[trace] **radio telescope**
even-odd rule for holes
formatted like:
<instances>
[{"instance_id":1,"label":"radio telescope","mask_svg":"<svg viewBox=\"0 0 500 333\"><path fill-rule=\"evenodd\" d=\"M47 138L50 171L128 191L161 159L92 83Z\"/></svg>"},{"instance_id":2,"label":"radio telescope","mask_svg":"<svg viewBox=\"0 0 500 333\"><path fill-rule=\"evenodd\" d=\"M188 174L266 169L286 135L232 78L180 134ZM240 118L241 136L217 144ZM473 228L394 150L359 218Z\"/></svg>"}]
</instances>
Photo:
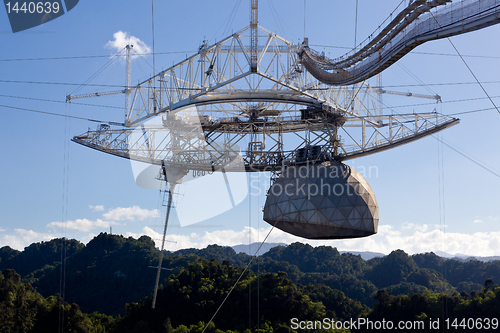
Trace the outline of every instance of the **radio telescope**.
<instances>
[{"instance_id":1,"label":"radio telescope","mask_svg":"<svg viewBox=\"0 0 500 333\"><path fill-rule=\"evenodd\" d=\"M319 239L347 238L368 236L378 232L378 206L371 188L361 175L341 162L394 148L428 136L460 123L458 119L434 112L386 115L382 113L380 94L391 93L368 84L365 80L378 74L423 42L474 31L500 22L500 0L414 0L385 27L343 57L331 60L310 48L306 38L301 44L295 44L258 25L258 0L251 0L251 18L249 26L211 45L203 42L197 53L134 86L130 85L130 53L133 46L127 45L127 76L125 89L120 91L67 96L67 100L79 98L124 93L126 101L124 122L113 126L102 124L95 130L75 136L72 141L93 149L150 165L170 189L162 250L175 186L183 180L189 172L221 172L227 181L226 174L236 172L270 172L272 183L264 209L264 219L277 228L301 237ZM345 192L321 192L327 184L332 189L342 187ZM314 193L301 191L304 187L315 188L319 189ZM440 100L438 95L421 97ZM157 281L161 267L160 257Z\"/></svg>"},{"instance_id":2,"label":"radio telescope","mask_svg":"<svg viewBox=\"0 0 500 333\"><path fill-rule=\"evenodd\" d=\"M251 25L212 45L203 42L197 53L135 86L130 85L130 52L133 46L127 46L127 86L123 91L81 95L68 95L67 99L123 93L127 96L124 124L115 129L104 123L95 130L74 137L72 141L107 153L156 166L157 172L173 188L189 171L212 172L270 172L272 180L276 182L287 169L293 170L305 165L311 171L319 165L346 169L352 179L354 172L340 162L387 150L422 138L457 124L459 120L435 112L385 115L381 112L380 94L386 92L363 81L379 73L422 43L479 29L499 22L500 0L469 1L414 0L374 37L366 40L360 47L337 59L329 59L310 48L306 39L298 46L258 25L258 0L251 0ZM363 185L364 199L351 199L349 205L333 198L324 204L322 198L298 200L293 190L276 197L271 190L264 211L264 218L283 230L307 238L339 238L364 236L377 233L378 209L374 195L365 180L356 172L354 182ZM349 184L345 174L333 182L338 183L342 177ZM309 226L322 231L310 233ZM339 228L354 231L338 233ZM300 177L308 178L308 172Z\"/></svg>"}]
</instances>

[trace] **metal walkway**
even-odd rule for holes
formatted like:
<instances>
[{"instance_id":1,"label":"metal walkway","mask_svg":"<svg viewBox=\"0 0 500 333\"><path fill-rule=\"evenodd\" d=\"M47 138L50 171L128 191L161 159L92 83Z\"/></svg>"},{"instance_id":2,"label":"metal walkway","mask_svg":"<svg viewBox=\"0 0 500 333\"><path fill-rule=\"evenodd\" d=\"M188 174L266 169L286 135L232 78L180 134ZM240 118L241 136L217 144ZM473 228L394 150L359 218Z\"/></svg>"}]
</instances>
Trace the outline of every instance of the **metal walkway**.
<instances>
[{"instance_id":1,"label":"metal walkway","mask_svg":"<svg viewBox=\"0 0 500 333\"><path fill-rule=\"evenodd\" d=\"M412 3L392 20L375 38L368 38L364 46L336 59L328 59L308 47L305 42L300 53L302 63L312 75L325 84L334 85L347 85L361 82L383 71L419 45L428 41L440 39L466 33L500 23L500 0L464 0L460 1L440 0L429 1L417 0Z\"/></svg>"}]
</instances>

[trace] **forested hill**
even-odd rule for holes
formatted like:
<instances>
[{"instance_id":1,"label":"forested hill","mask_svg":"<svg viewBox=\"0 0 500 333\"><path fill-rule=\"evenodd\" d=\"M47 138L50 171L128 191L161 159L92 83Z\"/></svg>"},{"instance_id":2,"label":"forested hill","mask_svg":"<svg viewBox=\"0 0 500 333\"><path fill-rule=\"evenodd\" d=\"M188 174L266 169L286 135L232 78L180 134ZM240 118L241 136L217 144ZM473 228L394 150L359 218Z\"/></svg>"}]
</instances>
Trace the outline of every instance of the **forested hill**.
<instances>
[{"instance_id":1,"label":"forested hill","mask_svg":"<svg viewBox=\"0 0 500 333\"><path fill-rule=\"evenodd\" d=\"M347 253L340 254L337 249L329 246L312 247L306 244L295 243L288 246L278 246L252 261L249 269L254 273L286 273L286 277L291 283L309 288L325 288L342 291L345 296L365 306L373 307L378 290L384 289L393 295L430 292L451 294L465 292L469 295L475 295L483 289L485 280L500 281L500 260L491 262L446 260L431 253L410 256L399 249L386 256L365 261L360 256ZM124 314L126 303L133 304L151 295L157 270L148 266L157 266L159 252L150 238L146 236L136 239L102 233L85 245L75 240L56 239L31 245L21 252L6 247L0 248L0 270L13 269L20 274L22 281L29 283L44 297L60 294L61 290L61 249L65 248L66 257L64 269L65 275L65 300L70 303L77 303L84 313L96 311L111 315ZM189 249L166 253L162 266L172 271L162 271L162 284L171 275L178 275L191 264L196 264L201 258L236 267L245 267L252 257L243 253L237 254L232 248L212 245L204 249Z\"/></svg>"}]
</instances>

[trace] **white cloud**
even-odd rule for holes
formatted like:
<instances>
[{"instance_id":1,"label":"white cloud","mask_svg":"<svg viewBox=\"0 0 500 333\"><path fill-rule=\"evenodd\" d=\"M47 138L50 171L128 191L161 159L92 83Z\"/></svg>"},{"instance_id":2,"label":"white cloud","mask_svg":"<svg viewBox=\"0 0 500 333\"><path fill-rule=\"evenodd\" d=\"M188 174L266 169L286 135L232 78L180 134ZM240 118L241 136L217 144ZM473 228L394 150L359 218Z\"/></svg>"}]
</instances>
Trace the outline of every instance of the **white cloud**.
<instances>
[{"instance_id":1,"label":"white cloud","mask_svg":"<svg viewBox=\"0 0 500 333\"><path fill-rule=\"evenodd\" d=\"M94 229L99 228L108 228L112 225L116 225L119 223L115 222L106 221L99 219L93 221L86 219L77 219L73 221L61 222L54 222L47 224L47 228L61 228L80 231L83 232L89 232Z\"/></svg>"},{"instance_id":2,"label":"white cloud","mask_svg":"<svg viewBox=\"0 0 500 333\"><path fill-rule=\"evenodd\" d=\"M119 31L113 34L114 40L108 42L105 46L107 48L113 49L119 52L123 50L125 46L130 44L133 45L133 52L131 52L132 58L137 57L137 54L143 55L151 52L151 48L138 38L134 36L128 36L127 32Z\"/></svg>"},{"instance_id":3,"label":"white cloud","mask_svg":"<svg viewBox=\"0 0 500 333\"><path fill-rule=\"evenodd\" d=\"M167 250L174 251L179 249L194 248L198 248L205 247L196 242L199 236L196 234L192 234L189 236L170 234L166 235L165 249ZM161 248L161 244L163 235L148 227L144 227L141 234L128 232L123 236L128 237L140 238L143 235L147 235L154 241L157 248Z\"/></svg>"},{"instance_id":4,"label":"white cloud","mask_svg":"<svg viewBox=\"0 0 500 333\"><path fill-rule=\"evenodd\" d=\"M313 246L325 245L335 247L340 251L368 251L388 254L397 249L401 249L410 254L444 251L453 255L459 253L474 256L488 256L499 255L500 241L500 232L479 232L472 234L444 232L438 229L428 230L429 226L425 227L425 231L416 230L412 233L408 234L407 230L408 224L404 224L397 228L389 225L380 225L378 234L369 237L341 240L308 240L288 234L278 229L273 229L266 242L271 243L284 243L289 244L295 242L307 243ZM211 244L230 246L241 244L248 244L249 230L251 234L251 242L257 242L262 241L268 233L271 227L257 229L246 227L240 231L230 230L218 230L210 232L207 231L203 234L193 233L189 235L166 235L165 249L173 251L185 248L203 248ZM150 236L155 242L157 247L161 246L162 235L146 226L141 233ZM139 237L142 235L129 233L125 236Z\"/></svg>"},{"instance_id":5,"label":"white cloud","mask_svg":"<svg viewBox=\"0 0 500 333\"><path fill-rule=\"evenodd\" d=\"M334 246L343 251L366 251L379 252L387 254L397 249L401 249L410 254L441 251L453 254L461 253L473 256L488 256L499 255L500 236L500 232L478 232L473 234L442 232L444 231L436 229L428 231L416 231L410 235L402 233L390 226L380 226L378 234L370 237L356 239L333 241L324 241L308 242L312 245L329 245Z\"/></svg>"},{"instance_id":6,"label":"white cloud","mask_svg":"<svg viewBox=\"0 0 500 333\"><path fill-rule=\"evenodd\" d=\"M149 218L155 218L160 216L160 211L157 209L151 210L143 209L137 206L134 206L126 208L119 207L111 210L103 214L103 217L108 220L128 220L132 221L136 220L143 220Z\"/></svg>"},{"instance_id":7,"label":"white cloud","mask_svg":"<svg viewBox=\"0 0 500 333\"><path fill-rule=\"evenodd\" d=\"M424 232L428 230L428 225L426 224L417 224L406 222L404 222L401 227L404 230L414 230Z\"/></svg>"},{"instance_id":8,"label":"white cloud","mask_svg":"<svg viewBox=\"0 0 500 333\"><path fill-rule=\"evenodd\" d=\"M0 232L3 232L7 230L5 229L0 228Z\"/></svg>"},{"instance_id":9,"label":"white cloud","mask_svg":"<svg viewBox=\"0 0 500 333\"><path fill-rule=\"evenodd\" d=\"M89 205L89 208L94 211L96 212L98 211L102 211L104 210L104 206L103 205L99 205L93 206L94 205Z\"/></svg>"},{"instance_id":10,"label":"white cloud","mask_svg":"<svg viewBox=\"0 0 500 333\"><path fill-rule=\"evenodd\" d=\"M489 215L491 216L475 216L473 222L474 223L489 223L496 222L498 219L498 217L493 216Z\"/></svg>"},{"instance_id":11,"label":"white cloud","mask_svg":"<svg viewBox=\"0 0 500 333\"><path fill-rule=\"evenodd\" d=\"M22 251L26 247L33 243L38 242L47 241L57 237L52 234L39 233L32 230L18 229L14 229L14 234L9 234L5 235L0 238L0 242L1 246L7 245L14 249Z\"/></svg>"}]
</instances>

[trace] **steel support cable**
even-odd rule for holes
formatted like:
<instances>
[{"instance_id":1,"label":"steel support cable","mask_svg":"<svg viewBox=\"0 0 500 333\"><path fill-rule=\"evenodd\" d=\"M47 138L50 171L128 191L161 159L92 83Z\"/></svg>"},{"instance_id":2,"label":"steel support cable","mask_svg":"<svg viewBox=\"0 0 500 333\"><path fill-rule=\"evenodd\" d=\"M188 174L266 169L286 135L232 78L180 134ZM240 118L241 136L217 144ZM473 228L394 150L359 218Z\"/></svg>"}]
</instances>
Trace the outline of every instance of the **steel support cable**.
<instances>
[{"instance_id":1,"label":"steel support cable","mask_svg":"<svg viewBox=\"0 0 500 333\"><path fill-rule=\"evenodd\" d=\"M477 81L471 82L473 81L469 82L454 82L436 83L426 84L426 86L443 86L462 85L468 85L477 84ZM384 86L385 88L406 87L421 87L420 83L419 85L413 84L402 84L400 85L388 85ZM496 84L500 83L500 81L483 81L482 84ZM324 90L328 89L330 88L324 88L326 89Z\"/></svg>"},{"instance_id":2,"label":"steel support cable","mask_svg":"<svg viewBox=\"0 0 500 333\"><path fill-rule=\"evenodd\" d=\"M88 85L88 83L100 74L113 63L119 58L116 56L114 56L109 60L100 68L86 80L81 84L72 92L68 95L73 95L77 92L84 87ZM125 48L123 48L119 53L118 55L122 54L124 52Z\"/></svg>"},{"instance_id":3,"label":"steel support cable","mask_svg":"<svg viewBox=\"0 0 500 333\"><path fill-rule=\"evenodd\" d=\"M304 19L303 27L304 33L304 40L306 37L306 0L304 0L304 11L303 9Z\"/></svg>"},{"instance_id":4,"label":"steel support cable","mask_svg":"<svg viewBox=\"0 0 500 333\"><path fill-rule=\"evenodd\" d=\"M271 12L274 12L273 17L275 17L275 19L278 25L282 31L283 35L284 38L288 40L287 35L285 30L285 26L287 28L290 33L291 31L291 30L286 23L286 20L284 23L281 19L279 13L276 9L273 3L273 0L267 0L271 9Z\"/></svg>"},{"instance_id":5,"label":"steel support cable","mask_svg":"<svg viewBox=\"0 0 500 333\"><path fill-rule=\"evenodd\" d=\"M379 73L391 65L419 45L425 42L444 38L457 35L476 30L492 25L500 23L500 5L495 4L480 12L476 12L466 17L446 25L441 25L434 29L430 29L421 33L408 33L396 43L382 53L379 52L378 56L374 59L369 59L364 63L349 69L336 68L333 72L329 72L322 66L329 61L323 60L312 52L307 46L303 46L299 54L302 61L307 70L321 82L332 85L346 85L360 82ZM329 67L333 68L336 64L329 63ZM413 27L412 31L418 28L419 27ZM445 13L438 16L443 17ZM429 17L426 21L433 18Z\"/></svg>"},{"instance_id":6,"label":"steel support cable","mask_svg":"<svg viewBox=\"0 0 500 333\"><path fill-rule=\"evenodd\" d=\"M237 15L237 13L241 4L242 0L239 0L239 1L231 19L231 20L226 27L227 34L228 32L229 34L229 28L234 25L233 24L233 23ZM225 35L226 35L226 33L222 34Z\"/></svg>"},{"instance_id":7,"label":"steel support cable","mask_svg":"<svg viewBox=\"0 0 500 333\"><path fill-rule=\"evenodd\" d=\"M60 85L79 86L82 84L78 83L67 83L59 82L29 81L7 80L0 80L0 83L9 83L32 84L39 84L56 85ZM116 87L124 89L126 88L125 85L114 85L94 84L88 84L85 86L104 87ZM202 89L200 88L177 87L175 88L168 88L167 91L186 90L191 90L198 91ZM130 88L136 89L137 87L138 86L134 86Z\"/></svg>"},{"instance_id":8,"label":"steel support cable","mask_svg":"<svg viewBox=\"0 0 500 333\"><path fill-rule=\"evenodd\" d=\"M452 100L439 102L444 104L448 103L458 103L470 101L474 101L488 99L488 97L476 97L478 98L473 98L457 100ZM394 106L394 108L408 107L415 106L430 105L434 105L437 103L433 102L435 103L424 103L409 105L404 105ZM495 108L488 108L486 109L478 109L472 111L482 110L490 110ZM464 111L466 112L453 113L456 114L460 114L472 112L470 111ZM500 98L500 95L496 96L492 96L491 98Z\"/></svg>"},{"instance_id":9,"label":"steel support cable","mask_svg":"<svg viewBox=\"0 0 500 333\"><path fill-rule=\"evenodd\" d=\"M145 58L143 54L139 54L136 50L132 49L132 53L133 52L142 59L143 59L146 64L154 70L154 66L149 63Z\"/></svg>"},{"instance_id":10,"label":"steel support cable","mask_svg":"<svg viewBox=\"0 0 500 333\"><path fill-rule=\"evenodd\" d=\"M32 84L38 84L57 85L78 86L79 86L83 85L80 83L71 83L57 82L37 81L31 81L11 80L0 80L1 83L11 83ZM86 84L86 86L101 87L112 87L125 88L125 86L123 85L114 85L94 84Z\"/></svg>"},{"instance_id":11,"label":"steel support cable","mask_svg":"<svg viewBox=\"0 0 500 333\"><path fill-rule=\"evenodd\" d=\"M447 39L450 43L458 55L476 81L483 91L490 101L491 103L497 111L499 114L500 112L500 111L497 106L489 95L488 93L477 77L468 64L462 56L454 44L448 36ZM440 25L436 18L431 14L432 16L438 25Z\"/></svg>"},{"instance_id":12,"label":"steel support cable","mask_svg":"<svg viewBox=\"0 0 500 333\"><path fill-rule=\"evenodd\" d=\"M444 56L458 56L457 54L449 53L443 53L425 52L413 52L413 54L429 55ZM493 59L500 59L500 57L498 56L477 55L462 55L462 57L480 58Z\"/></svg>"},{"instance_id":13,"label":"steel support cable","mask_svg":"<svg viewBox=\"0 0 500 333\"><path fill-rule=\"evenodd\" d=\"M155 68L155 35L154 16L154 0L151 0L151 12L152 30L152 41L153 67L153 72L156 73Z\"/></svg>"},{"instance_id":14,"label":"steel support cable","mask_svg":"<svg viewBox=\"0 0 500 333\"><path fill-rule=\"evenodd\" d=\"M234 289L250 266L252 262L260 251L261 248L268 238L275 227L279 220L277 220L272 226L263 241L262 241L245 268L231 288L226 296L209 321L205 326L202 332L203 333L205 332L209 325L213 320L224 304ZM309 175L310 169L308 169L307 173L301 181L299 185L303 184ZM319 161L320 156L319 155L312 161L312 165ZM354 102L354 98L357 96L357 92L351 101L351 103ZM287 204L287 208L290 204L290 200ZM359 88L358 91L359 93Z\"/></svg>"},{"instance_id":15,"label":"steel support cable","mask_svg":"<svg viewBox=\"0 0 500 333\"><path fill-rule=\"evenodd\" d=\"M264 239L260 244L258 248L240 275L227 294L222 302L217 309L214 314L205 326L202 332L203 333L205 332L208 327L220 310L228 298L243 276L249 268L252 262L255 258L259 252L261 248L266 241L267 239L270 235L278 221L276 221L274 225L271 228Z\"/></svg>"},{"instance_id":16,"label":"steel support cable","mask_svg":"<svg viewBox=\"0 0 500 333\"><path fill-rule=\"evenodd\" d=\"M436 137L438 140L438 172L439 212L439 216L440 228L443 232L442 243L442 251L445 252L445 243L446 239L445 228L446 223L445 206L445 189L444 166L444 156L443 152L442 141L438 138L442 138L442 133L439 133ZM442 304L442 316L443 322L448 316L448 308L447 297L444 297L444 304ZM441 272L446 280L446 262L441 267Z\"/></svg>"},{"instance_id":17,"label":"steel support cable","mask_svg":"<svg viewBox=\"0 0 500 333\"><path fill-rule=\"evenodd\" d=\"M260 255L258 252L259 256L257 259L257 280L258 278L257 285L257 327L260 328L260 260ZM256 216L257 222L257 239L260 240L260 220L259 216ZM257 196L257 199L258 207L261 207L260 202L260 196Z\"/></svg>"},{"instance_id":18,"label":"steel support cable","mask_svg":"<svg viewBox=\"0 0 500 333\"><path fill-rule=\"evenodd\" d=\"M81 59L104 58L109 58L109 55L89 55L87 56L78 56L56 57L51 57L29 58L20 58L0 59L0 62L5 62L26 61L33 61L56 60L64 60ZM171 54L175 54L192 53L197 51L190 50L188 51L183 51L161 52L155 53L157 55ZM126 55L120 54L115 55L112 57L126 57ZM141 53L142 56L148 55L152 55L153 53Z\"/></svg>"},{"instance_id":19,"label":"steel support cable","mask_svg":"<svg viewBox=\"0 0 500 333\"><path fill-rule=\"evenodd\" d=\"M444 139L437 137L439 136L432 135L434 138L446 146L464 157L485 170L496 176L500 178L500 173L493 170L485 165L480 161L479 161L475 158L466 154L465 152L461 152L459 149L454 147L450 144L444 141Z\"/></svg>"},{"instance_id":20,"label":"steel support cable","mask_svg":"<svg viewBox=\"0 0 500 333\"><path fill-rule=\"evenodd\" d=\"M64 147L63 169L62 200L62 214L61 218L62 222L61 231L62 236L61 243L61 260L59 284L59 294L61 298L61 302L59 303L58 314L58 332L64 332L64 318L65 320L64 311L64 305L66 285L66 245L67 247L66 239L67 219L68 215L69 197L69 156L70 152L69 150L70 120L71 118L65 116ZM68 116L67 111L70 106L66 106L66 116Z\"/></svg>"},{"instance_id":21,"label":"steel support cable","mask_svg":"<svg viewBox=\"0 0 500 333\"><path fill-rule=\"evenodd\" d=\"M112 125L122 126L126 126L122 123L107 121L103 121L94 119L75 116L59 114L55 113L37 110L4 105L0 105L0 107L13 109L23 111L25 111L37 113L49 115L76 119L94 122Z\"/></svg>"},{"instance_id":22,"label":"steel support cable","mask_svg":"<svg viewBox=\"0 0 500 333\"><path fill-rule=\"evenodd\" d=\"M495 110L497 109L492 107L490 108L486 108L482 109L472 110L461 112L450 114L447 115L450 116L464 114L474 113L488 111Z\"/></svg>"},{"instance_id":23,"label":"steel support cable","mask_svg":"<svg viewBox=\"0 0 500 333\"><path fill-rule=\"evenodd\" d=\"M258 248L250 260L245 268L231 288L226 296L209 321L205 326L202 332L203 333L205 332L209 325L213 320L224 304L228 298L245 273L249 268L252 262L260 251L261 248L268 238L275 227L279 220L277 220L271 228L264 239L260 244ZM305 180L309 176L310 168L307 173L299 185L302 185ZM312 165L319 161L319 155L312 161ZM291 205L289 201L287 205Z\"/></svg>"},{"instance_id":24,"label":"steel support cable","mask_svg":"<svg viewBox=\"0 0 500 333\"><path fill-rule=\"evenodd\" d=\"M152 41L153 61L153 71L154 75L156 75L155 64L155 53L154 55L155 49L155 33L154 12L154 0L151 0L151 5L152 29ZM153 89L153 100L152 98L153 108L156 113L157 104L156 97L156 81L153 77L152 81ZM126 117L128 117L128 111L130 110L126 110ZM130 87L126 87L127 90Z\"/></svg>"},{"instance_id":25,"label":"steel support cable","mask_svg":"<svg viewBox=\"0 0 500 333\"><path fill-rule=\"evenodd\" d=\"M354 50L356 50L357 46L357 35L358 17L358 0L356 0L356 4L355 19L355 23L354 40Z\"/></svg>"},{"instance_id":26,"label":"steel support cable","mask_svg":"<svg viewBox=\"0 0 500 333\"><path fill-rule=\"evenodd\" d=\"M236 1L234 6L228 18L222 24L216 32L214 33L213 38L215 38L217 34L224 24L225 23L226 24L222 34L223 35L225 36L229 31L230 25L231 27L233 23L237 13L239 9L240 3L241 5L241 0L237 0L239 1Z\"/></svg>"},{"instance_id":27,"label":"steel support cable","mask_svg":"<svg viewBox=\"0 0 500 333\"><path fill-rule=\"evenodd\" d=\"M251 253L251 232L252 222L251 217L252 219L251 209L251 205L252 201L251 199L252 195L250 193L249 198L249 227L248 234L249 240L248 238L249 244L249 253ZM251 294L251 283L249 283L248 286L248 290L249 304L248 302L249 309L248 314L249 318L249 328L251 331L251 313L252 308L251 306L252 304L251 299L252 301Z\"/></svg>"},{"instance_id":28,"label":"steel support cable","mask_svg":"<svg viewBox=\"0 0 500 333\"><path fill-rule=\"evenodd\" d=\"M398 62L398 64L403 70L405 72L416 81L431 94L437 96L435 95L439 95L434 91L426 84L421 80L414 74L405 66L402 63ZM379 87L377 88L382 89L382 87Z\"/></svg>"},{"instance_id":29,"label":"steel support cable","mask_svg":"<svg viewBox=\"0 0 500 333\"><path fill-rule=\"evenodd\" d=\"M0 97L12 98L28 100L32 100L48 102L55 103L62 103L66 104L67 102L66 101L56 100L46 99L42 99L38 98L21 96L7 95L0 94ZM72 103L70 104L77 105L81 105L99 107L111 108L122 109L122 107L111 106L82 103Z\"/></svg>"},{"instance_id":30,"label":"steel support cable","mask_svg":"<svg viewBox=\"0 0 500 333\"><path fill-rule=\"evenodd\" d=\"M216 30L211 39L214 39L217 35L222 27L223 27L225 24L227 29L227 25L229 22L238 3L238 1L236 1L234 6L229 15L222 23L217 30ZM224 29L222 33L224 36L225 34L226 29Z\"/></svg>"},{"instance_id":31,"label":"steel support cable","mask_svg":"<svg viewBox=\"0 0 500 333\"><path fill-rule=\"evenodd\" d=\"M143 77L147 77L148 75L144 69L141 65L140 63L136 63L136 65L139 69L142 74ZM149 65L152 69L152 64L151 66L148 62L147 65ZM132 86L131 88L128 89L132 90ZM124 92L125 94L125 89Z\"/></svg>"},{"instance_id":32,"label":"steel support cable","mask_svg":"<svg viewBox=\"0 0 500 333\"><path fill-rule=\"evenodd\" d=\"M462 151L458 148L453 147L450 143L445 142L441 137L441 140L438 136L434 135L431 135L432 137L441 142L448 147L477 165L498 177L500 177L500 173L495 171L490 167L485 166L484 163L483 163L479 161L475 158ZM448 116L467 113L478 112L482 111L493 110L493 108L488 108L490 109L483 109L464 112L448 115ZM398 115L403 115L396 111L391 107L383 103L382 103L385 107L391 109L394 113Z\"/></svg>"},{"instance_id":33,"label":"steel support cable","mask_svg":"<svg viewBox=\"0 0 500 333\"><path fill-rule=\"evenodd\" d=\"M445 101L439 102L444 104L449 103L459 103L469 101L481 100L488 99L487 97L477 97L479 98L475 98L456 100ZM432 102L428 103L411 104L403 105L398 105L390 107L388 107L389 109L393 108L397 108L412 107L417 106L432 105L436 105L436 102ZM453 115L462 114L481 111L490 110L495 110L495 108L487 108L485 109L479 109L468 111L461 112L450 114L447 115ZM492 96L492 98L499 98L500 96Z\"/></svg>"},{"instance_id":34,"label":"steel support cable","mask_svg":"<svg viewBox=\"0 0 500 333\"><path fill-rule=\"evenodd\" d=\"M227 22L222 35L224 35L225 36L228 32L229 34L229 30L233 23L238 11L241 4L241 0L238 0L232 10L227 20ZM215 34L214 37L215 39Z\"/></svg>"},{"instance_id":35,"label":"steel support cable","mask_svg":"<svg viewBox=\"0 0 500 333\"><path fill-rule=\"evenodd\" d=\"M451 116L465 114L481 112L482 112L494 110L496 109L492 107L490 108L478 109L449 114L442 114L446 116ZM372 118L374 118L385 117L395 115L393 114L381 114L383 115L365 116L363 117L367 119ZM394 111L394 108L398 108L400 106L395 107L391 107L387 106L383 109L389 109L393 111L398 115L405 115L405 114ZM416 115L413 113L411 113L411 115ZM407 122L411 122L413 121L409 121Z\"/></svg>"}]
</instances>

